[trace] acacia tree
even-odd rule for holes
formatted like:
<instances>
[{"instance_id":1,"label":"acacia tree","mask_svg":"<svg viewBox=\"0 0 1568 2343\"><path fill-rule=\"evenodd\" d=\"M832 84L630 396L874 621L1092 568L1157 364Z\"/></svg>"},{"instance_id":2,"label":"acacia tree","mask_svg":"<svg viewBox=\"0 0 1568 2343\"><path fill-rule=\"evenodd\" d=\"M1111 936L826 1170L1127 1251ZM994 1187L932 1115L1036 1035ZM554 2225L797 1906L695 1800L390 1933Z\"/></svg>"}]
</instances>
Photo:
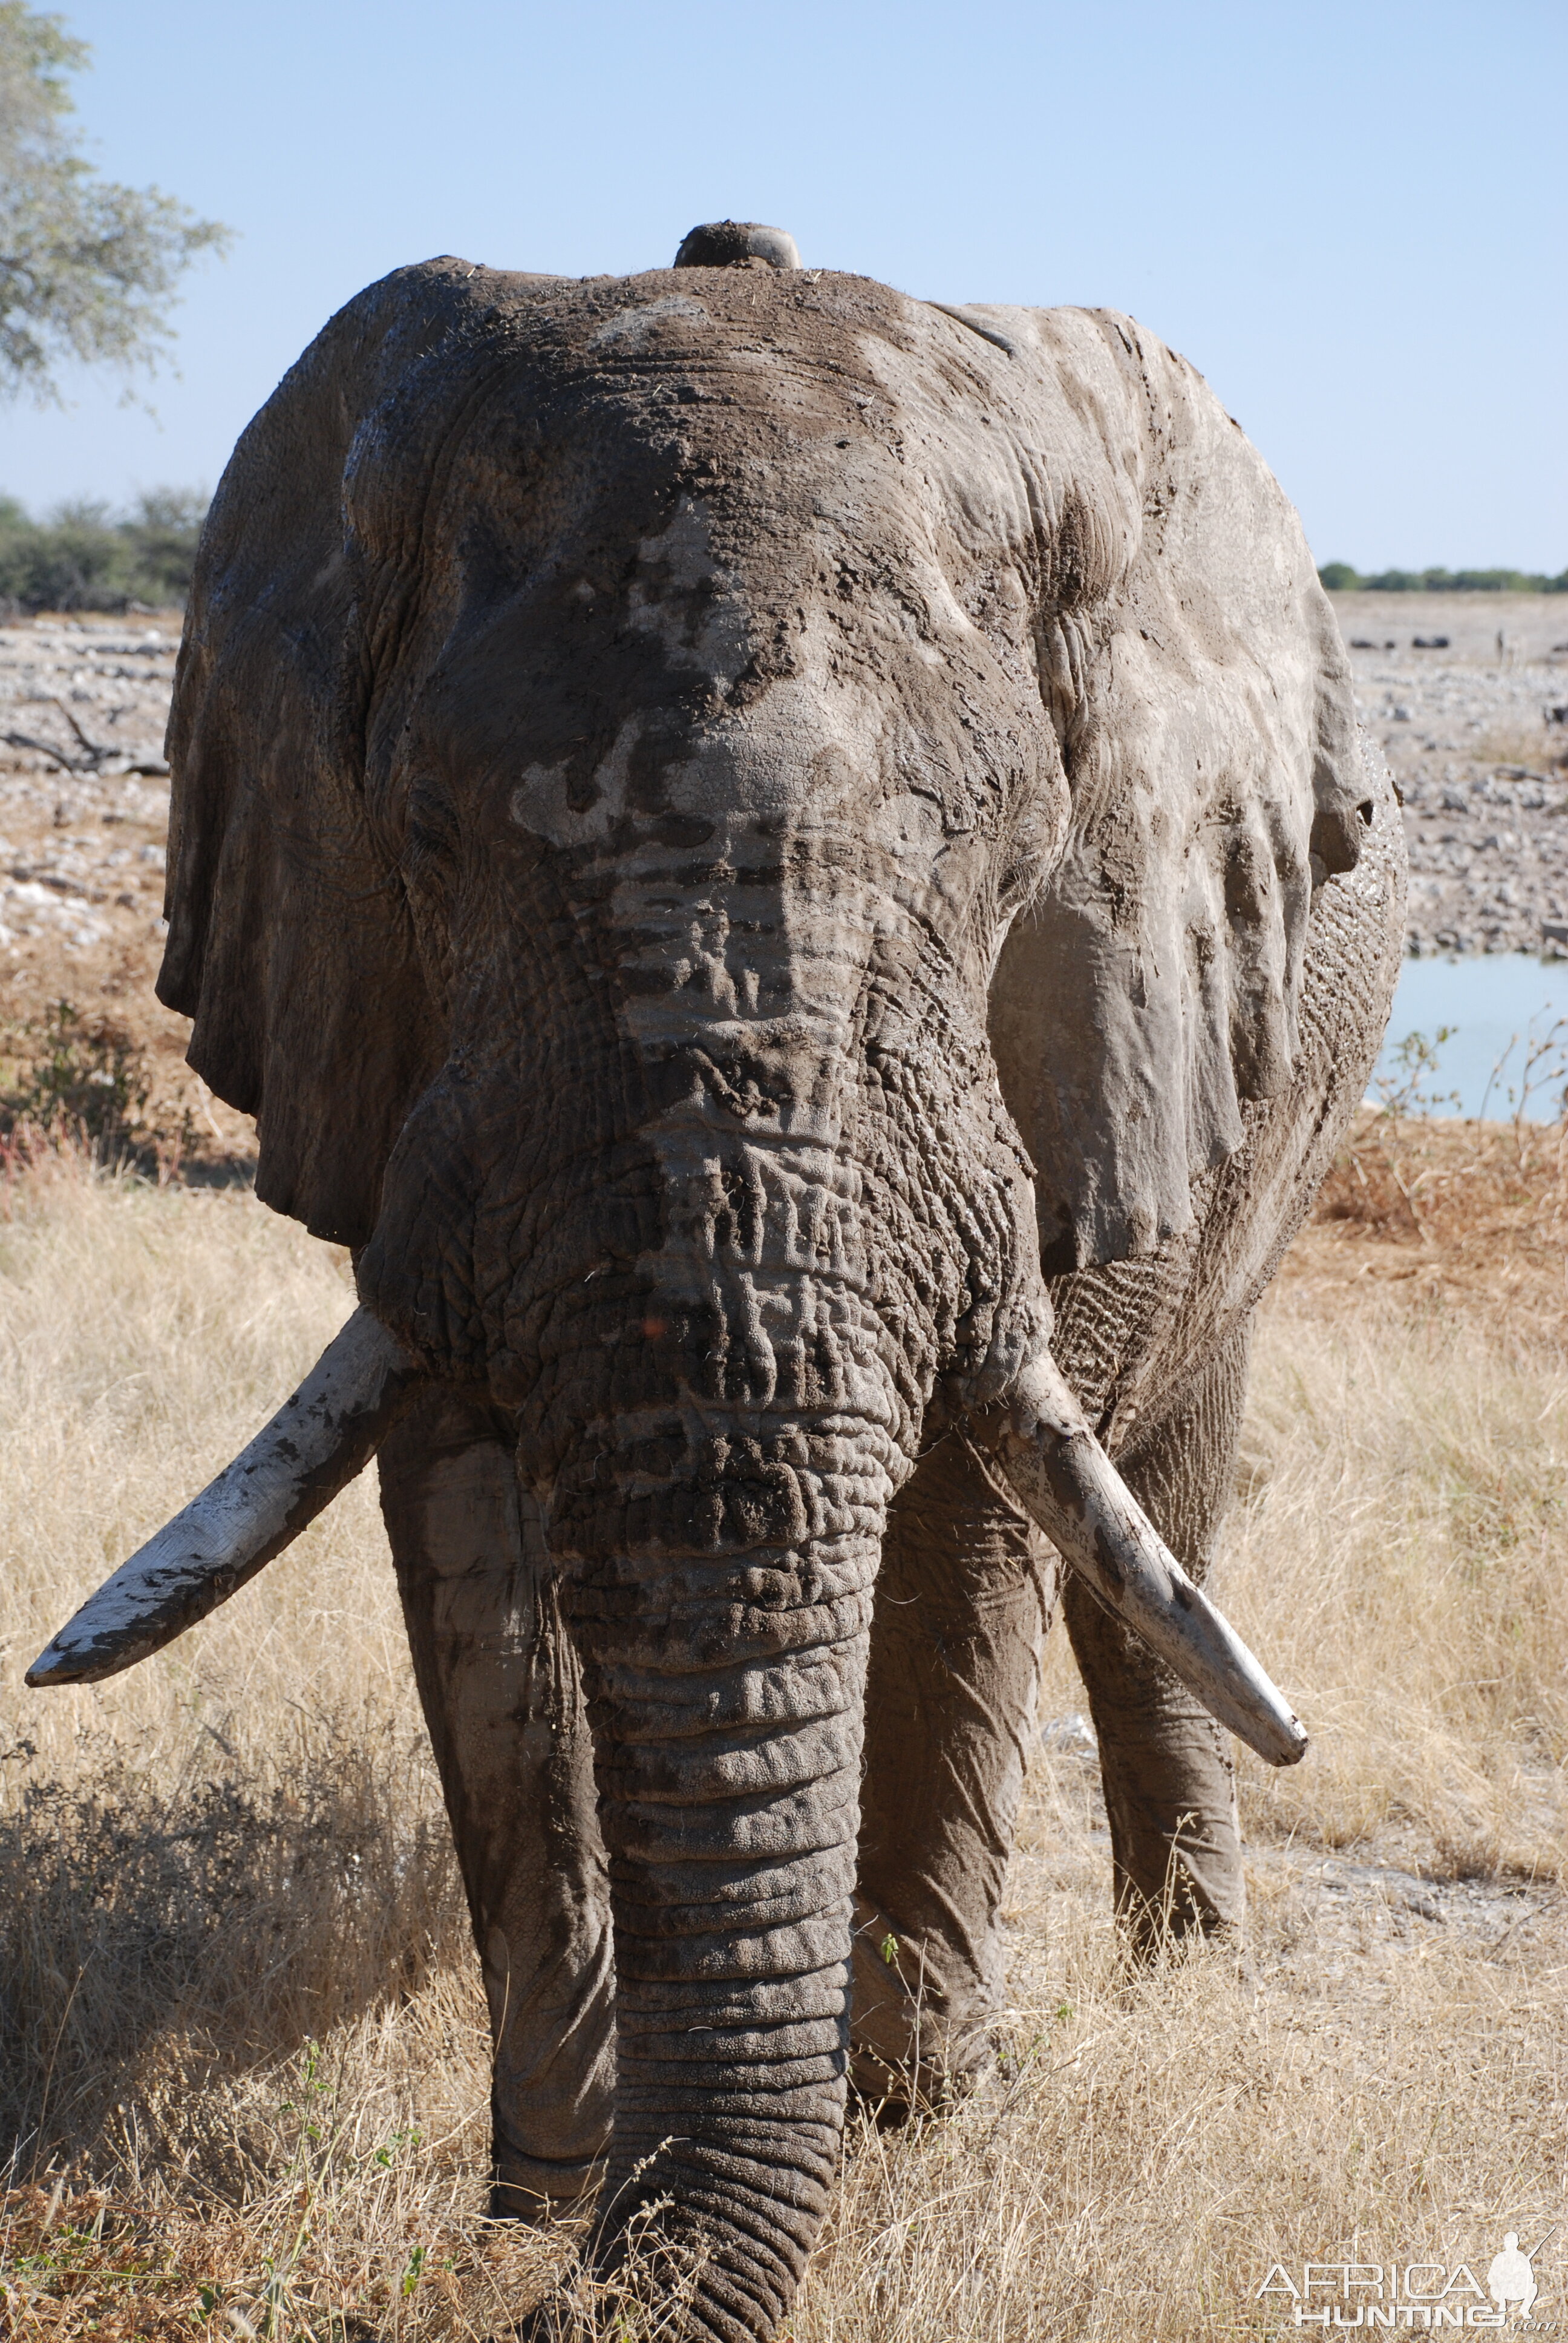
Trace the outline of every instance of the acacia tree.
<instances>
[{"instance_id":1,"label":"acacia tree","mask_svg":"<svg viewBox=\"0 0 1568 2343\"><path fill-rule=\"evenodd\" d=\"M21 0L0 0L0 399L28 393L39 405L60 404L56 369L67 360L107 364L120 370L153 369L173 335L166 316L178 276L199 251L224 248L231 233L154 186L139 190L99 178L79 151L80 135L65 76L88 64L88 45L66 33L61 17L35 12Z\"/></svg>"}]
</instances>

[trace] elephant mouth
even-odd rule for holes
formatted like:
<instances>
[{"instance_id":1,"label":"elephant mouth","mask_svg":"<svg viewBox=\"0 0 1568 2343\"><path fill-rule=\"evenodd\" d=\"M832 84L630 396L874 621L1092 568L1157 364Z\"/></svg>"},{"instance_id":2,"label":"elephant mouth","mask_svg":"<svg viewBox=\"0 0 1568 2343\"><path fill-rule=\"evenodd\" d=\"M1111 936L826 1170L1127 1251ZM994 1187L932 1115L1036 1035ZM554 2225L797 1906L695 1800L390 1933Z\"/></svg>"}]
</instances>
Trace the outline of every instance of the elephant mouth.
<instances>
[{"instance_id":1,"label":"elephant mouth","mask_svg":"<svg viewBox=\"0 0 1568 2343\"><path fill-rule=\"evenodd\" d=\"M217 1608L288 1544L363 1468L392 1426L431 1381L375 1316L361 1305L297 1391L244 1452L89 1598L26 1672L33 1688L104 1680L151 1655ZM1164 1661L1220 1722L1273 1765L1293 1765L1305 1752L1308 1738L1284 1697L1231 1626L1170 1554L1101 1445L1048 1349L1028 1363L1001 1403L978 1413L972 1426L1025 1508L1101 1603Z\"/></svg>"}]
</instances>

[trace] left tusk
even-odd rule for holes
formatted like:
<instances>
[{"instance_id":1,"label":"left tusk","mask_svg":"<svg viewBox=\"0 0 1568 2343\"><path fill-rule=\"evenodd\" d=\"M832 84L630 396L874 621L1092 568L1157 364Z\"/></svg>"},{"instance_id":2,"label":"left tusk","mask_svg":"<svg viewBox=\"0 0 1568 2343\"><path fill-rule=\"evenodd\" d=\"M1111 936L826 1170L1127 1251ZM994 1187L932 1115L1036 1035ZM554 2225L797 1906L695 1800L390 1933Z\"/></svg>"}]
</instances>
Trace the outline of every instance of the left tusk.
<instances>
[{"instance_id":1,"label":"left tusk","mask_svg":"<svg viewBox=\"0 0 1568 2343\"><path fill-rule=\"evenodd\" d=\"M25 1674L33 1687L100 1681L150 1655L223 1604L293 1540L365 1465L392 1423L417 1394L427 1378L381 1323L358 1307L297 1392L236 1459L90 1597Z\"/></svg>"},{"instance_id":2,"label":"left tusk","mask_svg":"<svg viewBox=\"0 0 1568 2343\"><path fill-rule=\"evenodd\" d=\"M1025 1508L1104 1604L1178 1674L1215 1717L1269 1763L1282 1766L1300 1761L1309 1738L1282 1694L1235 1631L1166 1548L1101 1447L1053 1358L1040 1354L1020 1375L1007 1412L989 1432L995 1453Z\"/></svg>"}]
</instances>

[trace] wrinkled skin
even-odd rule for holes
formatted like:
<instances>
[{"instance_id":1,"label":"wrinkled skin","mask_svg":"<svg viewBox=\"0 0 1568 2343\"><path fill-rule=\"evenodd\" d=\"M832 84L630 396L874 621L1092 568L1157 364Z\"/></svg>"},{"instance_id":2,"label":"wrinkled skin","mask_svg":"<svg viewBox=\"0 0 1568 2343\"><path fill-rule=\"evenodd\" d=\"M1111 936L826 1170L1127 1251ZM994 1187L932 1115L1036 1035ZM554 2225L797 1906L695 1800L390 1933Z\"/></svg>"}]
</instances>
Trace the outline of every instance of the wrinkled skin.
<instances>
[{"instance_id":1,"label":"wrinkled skin","mask_svg":"<svg viewBox=\"0 0 1568 2343\"><path fill-rule=\"evenodd\" d=\"M701 2258L688 2330L733 2339L768 2335L788 2308L835 2171L849 2067L872 2092L945 2091L982 2058L1000 1974L998 1909L1058 1568L980 1435L1046 1339L1169 1544L1201 1576L1230 1485L1251 1314L1362 1091L1387 1013L1402 924L1401 838L1388 788L1355 739L1345 661L1292 511L1196 375L1125 319L1085 311L945 314L862 279L741 265L575 283L434 262L372 287L327 327L240 442L206 532L170 734L177 785L164 999L195 1016L192 1063L260 1126L263 1198L356 1250L360 1295L435 1379L381 1452L383 1503L495 2022L497 2207L527 2214L605 2179L595 2265L614 2271L638 2207L662 2200L650 2235ZM1121 1906L1135 1936L1240 1924L1241 1879L1225 1736L1076 1588L1064 1606L1100 1730Z\"/></svg>"}]
</instances>

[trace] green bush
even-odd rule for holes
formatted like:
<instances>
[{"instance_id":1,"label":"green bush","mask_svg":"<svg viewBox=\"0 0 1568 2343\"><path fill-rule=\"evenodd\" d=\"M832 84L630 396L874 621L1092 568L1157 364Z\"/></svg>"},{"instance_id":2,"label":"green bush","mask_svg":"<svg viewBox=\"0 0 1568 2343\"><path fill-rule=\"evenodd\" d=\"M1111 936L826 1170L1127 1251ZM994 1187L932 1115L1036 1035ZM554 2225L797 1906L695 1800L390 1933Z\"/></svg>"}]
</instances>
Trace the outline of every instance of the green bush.
<instances>
[{"instance_id":1,"label":"green bush","mask_svg":"<svg viewBox=\"0 0 1568 2343\"><path fill-rule=\"evenodd\" d=\"M125 1162L145 1150L149 1135L142 1126L150 1084L143 1051L109 1019L83 1015L70 1001L61 1000L37 1021L0 1031L0 1159L7 1147L36 1138L85 1146L101 1162Z\"/></svg>"},{"instance_id":2,"label":"green bush","mask_svg":"<svg viewBox=\"0 0 1568 2343\"><path fill-rule=\"evenodd\" d=\"M155 607L183 604L188 590L206 498L192 490L163 488L142 494L131 514L116 516L106 504L84 500L60 506L46 521L34 521L15 499L0 496L0 605L31 612L43 609L122 611L135 602Z\"/></svg>"},{"instance_id":3,"label":"green bush","mask_svg":"<svg viewBox=\"0 0 1568 2343\"><path fill-rule=\"evenodd\" d=\"M1451 571L1442 568L1415 572L1393 569L1364 576L1347 563L1332 562L1319 568L1319 579L1331 593L1353 590L1443 593L1472 591L1568 593L1568 568L1554 576L1508 569Z\"/></svg>"}]
</instances>

